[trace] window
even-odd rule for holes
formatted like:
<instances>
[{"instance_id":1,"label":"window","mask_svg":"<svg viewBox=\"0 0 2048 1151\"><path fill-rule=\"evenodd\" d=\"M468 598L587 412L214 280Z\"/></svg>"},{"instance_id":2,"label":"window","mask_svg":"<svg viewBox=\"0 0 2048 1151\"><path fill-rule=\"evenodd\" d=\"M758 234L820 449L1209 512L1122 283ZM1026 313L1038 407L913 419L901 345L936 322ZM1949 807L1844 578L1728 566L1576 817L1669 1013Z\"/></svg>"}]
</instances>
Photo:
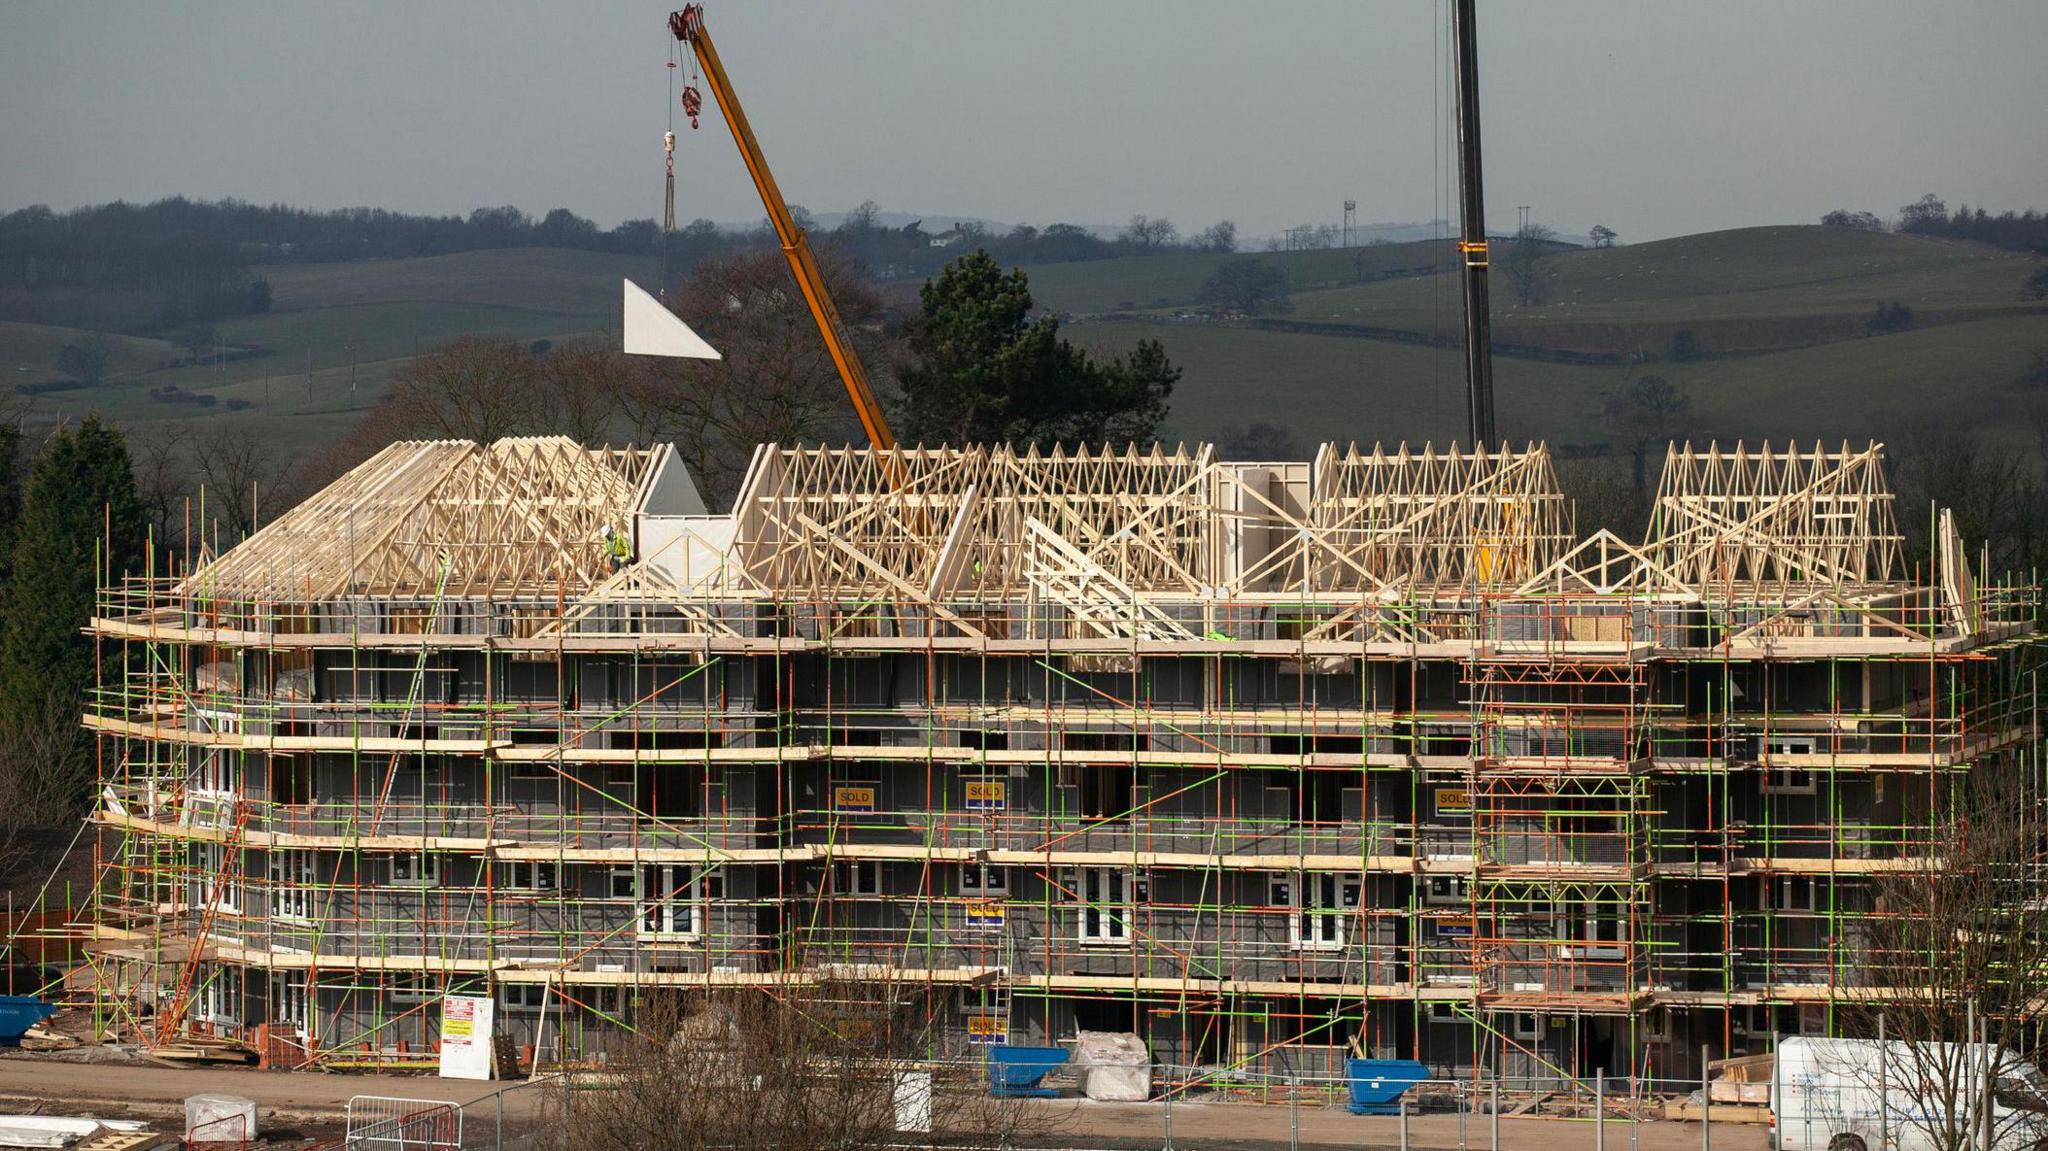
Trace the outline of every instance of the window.
<instances>
[{"instance_id":1,"label":"window","mask_svg":"<svg viewBox=\"0 0 2048 1151\"><path fill-rule=\"evenodd\" d=\"M505 983L500 985L500 997L506 1012L527 1014L541 1012L548 998L548 985L544 983Z\"/></svg>"},{"instance_id":2,"label":"window","mask_svg":"<svg viewBox=\"0 0 2048 1151\"><path fill-rule=\"evenodd\" d=\"M497 884L502 890L517 891L552 892L560 889L561 865L555 861L522 861L504 861L498 865Z\"/></svg>"},{"instance_id":3,"label":"window","mask_svg":"<svg viewBox=\"0 0 2048 1151\"><path fill-rule=\"evenodd\" d=\"M625 1017L632 988L618 985L597 985L580 988L575 994L582 1002L588 1013L616 1020Z\"/></svg>"},{"instance_id":4,"label":"window","mask_svg":"<svg viewBox=\"0 0 2048 1151\"><path fill-rule=\"evenodd\" d=\"M872 896L881 895L880 863L872 860L845 860L838 863L836 869L836 890L841 895Z\"/></svg>"},{"instance_id":5,"label":"window","mask_svg":"<svg viewBox=\"0 0 2048 1151\"><path fill-rule=\"evenodd\" d=\"M1078 763L1061 765L1061 783L1078 788L1078 810L1085 819L1106 819L1128 815L1133 807L1136 771L1134 766L1127 764ZM1065 733L1062 747L1071 751L1135 753L1149 749L1149 736L1124 733L1085 733Z\"/></svg>"},{"instance_id":6,"label":"window","mask_svg":"<svg viewBox=\"0 0 2048 1151\"><path fill-rule=\"evenodd\" d=\"M641 868L639 931L642 936L694 939L704 933L709 904L723 897L722 875L714 873L700 873L689 867L673 865L657 865Z\"/></svg>"},{"instance_id":7,"label":"window","mask_svg":"<svg viewBox=\"0 0 2048 1151\"><path fill-rule=\"evenodd\" d=\"M313 765L309 760L287 755L273 754L269 760L269 797L272 803L280 805L306 805L316 802Z\"/></svg>"},{"instance_id":8,"label":"window","mask_svg":"<svg viewBox=\"0 0 2048 1151\"><path fill-rule=\"evenodd\" d=\"M1510 1036L1515 1040L1525 1042L1533 1042L1541 1037L1541 1017L1538 1013L1524 1012L1511 1013L1508 1019Z\"/></svg>"},{"instance_id":9,"label":"window","mask_svg":"<svg viewBox=\"0 0 2048 1151\"><path fill-rule=\"evenodd\" d=\"M607 890L608 896L613 899L632 899L636 897L637 888L635 871L630 868L616 868L608 873Z\"/></svg>"},{"instance_id":10,"label":"window","mask_svg":"<svg viewBox=\"0 0 2048 1151\"><path fill-rule=\"evenodd\" d=\"M1463 905L1469 903L1469 878L1461 875L1434 875L1429 878L1425 896L1425 903L1431 905Z\"/></svg>"},{"instance_id":11,"label":"window","mask_svg":"<svg viewBox=\"0 0 2048 1151\"><path fill-rule=\"evenodd\" d=\"M1780 879L1777 906L1778 910L1814 913L1823 910L1825 901L1824 882L1810 876L1785 876Z\"/></svg>"},{"instance_id":12,"label":"window","mask_svg":"<svg viewBox=\"0 0 2048 1151\"><path fill-rule=\"evenodd\" d=\"M423 1004L435 996L425 973L409 971L394 971L386 974L385 985L390 1001L395 1004Z\"/></svg>"},{"instance_id":13,"label":"window","mask_svg":"<svg viewBox=\"0 0 2048 1151\"><path fill-rule=\"evenodd\" d=\"M1133 806L1133 790L1135 782L1135 769L1127 766L1068 765L1069 781L1078 788L1079 814L1086 819L1108 819L1129 815Z\"/></svg>"},{"instance_id":14,"label":"window","mask_svg":"<svg viewBox=\"0 0 2048 1151\"><path fill-rule=\"evenodd\" d=\"M1340 950L1343 946L1346 911L1358 907L1361 888L1359 876L1334 873L1304 873L1297 875L1276 876L1271 883L1272 905L1289 909L1289 944L1297 950Z\"/></svg>"},{"instance_id":15,"label":"window","mask_svg":"<svg viewBox=\"0 0 2048 1151\"><path fill-rule=\"evenodd\" d=\"M964 865L960 874L960 893L967 896L990 897L1006 896L1009 892L1008 867L971 862Z\"/></svg>"},{"instance_id":16,"label":"window","mask_svg":"<svg viewBox=\"0 0 2048 1151\"><path fill-rule=\"evenodd\" d=\"M1356 784L1359 773L1323 770L1293 771L1277 777L1277 781L1269 785L1268 809L1297 825L1339 824L1343 817L1343 797L1347 783Z\"/></svg>"},{"instance_id":17,"label":"window","mask_svg":"<svg viewBox=\"0 0 2048 1151\"><path fill-rule=\"evenodd\" d=\"M317 905L315 890L319 884L317 860L315 853L303 850L274 850L268 855L267 874L272 885L271 912L273 918L290 922L309 922L315 917Z\"/></svg>"},{"instance_id":18,"label":"window","mask_svg":"<svg viewBox=\"0 0 2048 1151\"><path fill-rule=\"evenodd\" d=\"M1816 773L1809 769L1774 766L1769 769L1765 779L1764 790L1765 794L1802 795L1812 795L1816 793Z\"/></svg>"},{"instance_id":19,"label":"window","mask_svg":"<svg viewBox=\"0 0 2048 1151\"><path fill-rule=\"evenodd\" d=\"M1009 746L1009 735L1005 732L974 730L967 730L959 733L960 746L987 751L1007 750Z\"/></svg>"},{"instance_id":20,"label":"window","mask_svg":"<svg viewBox=\"0 0 2048 1151\"><path fill-rule=\"evenodd\" d=\"M1816 790L1816 774L1811 768L1782 765L1775 762L1778 757L1794 755L1811 755L1817 752L1817 738L1812 736L1772 735L1766 742L1767 771L1764 786L1765 794L1813 795Z\"/></svg>"},{"instance_id":21,"label":"window","mask_svg":"<svg viewBox=\"0 0 2048 1151\"><path fill-rule=\"evenodd\" d=\"M1562 951L1567 958L1596 959L1620 959L1623 954L1623 928L1627 913L1621 892L1613 888L1597 888L1587 902L1554 905L1554 921L1562 938L1581 940L1583 944L1567 944Z\"/></svg>"},{"instance_id":22,"label":"window","mask_svg":"<svg viewBox=\"0 0 2048 1151\"><path fill-rule=\"evenodd\" d=\"M193 870L188 903L198 913L211 906L222 915L240 915L243 880L238 852L230 852L220 843L201 843L192 845Z\"/></svg>"},{"instance_id":23,"label":"window","mask_svg":"<svg viewBox=\"0 0 2048 1151\"><path fill-rule=\"evenodd\" d=\"M312 1002L305 975L281 975L272 976L270 1017L273 1024L288 1027L291 1033L303 1038L310 1037L312 1018Z\"/></svg>"},{"instance_id":24,"label":"window","mask_svg":"<svg viewBox=\"0 0 2048 1151\"><path fill-rule=\"evenodd\" d=\"M427 887L438 886L441 881L441 857L432 853L398 853L389 858L390 883L395 886Z\"/></svg>"},{"instance_id":25,"label":"window","mask_svg":"<svg viewBox=\"0 0 2048 1151\"><path fill-rule=\"evenodd\" d=\"M1122 869L1106 867L1079 868L1075 892L1081 903L1079 921L1079 941L1085 944L1116 944L1129 939L1129 918L1131 910L1132 875Z\"/></svg>"},{"instance_id":26,"label":"window","mask_svg":"<svg viewBox=\"0 0 2048 1151\"><path fill-rule=\"evenodd\" d=\"M234 977L227 968L211 963L200 965L198 977L199 981L193 992L191 1012L196 1019L212 1024L231 1025L239 1021L234 1016L231 981Z\"/></svg>"}]
</instances>

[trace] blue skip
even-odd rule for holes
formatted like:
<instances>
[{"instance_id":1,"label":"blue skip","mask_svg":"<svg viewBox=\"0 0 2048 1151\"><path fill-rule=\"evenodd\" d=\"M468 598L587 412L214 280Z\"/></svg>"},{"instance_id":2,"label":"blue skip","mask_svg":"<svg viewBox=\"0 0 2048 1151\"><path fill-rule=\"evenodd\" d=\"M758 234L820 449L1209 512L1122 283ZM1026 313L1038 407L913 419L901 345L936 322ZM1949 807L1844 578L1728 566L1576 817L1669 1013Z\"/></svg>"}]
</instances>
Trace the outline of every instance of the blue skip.
<instances>
[{"instance_id":1,"label":"blue skip","mask_svg":"<svg viewBox=\"0 0 2048 1151\"><path fill-rule=\"evenodd\" d=\"M1409 1060L1385 1060L1351 1059L1346 1061L1349 1084L1349 1111L1354 1114L1371 1114L1384 1115L1397 1113L1400 1096L1413 1086L1428 1079L1428 1068L1420 1062Z\"/></svg>"},{"instance_id":2,"label":"blue skip","mask_svg":"<svg viewBox=\"0 0 2048 1151\"><path fill-rule=\"evenodd\" d=\"M26 1031L55 1013L55 1006L45 1001L30 996L0 995L0 1046L17 1047Z\"/></svg>"},{"instance_id":3,"label":"blue skip","mask_svg":"<svg viewBox=\"0 0 2048 1151\"><path fill-rule=\"evenodd\" d=\"M1040 1085L1045 1076L1068 1061L1069 1053L1065 1048L993 1045L986 1049L991 1094L998 1097L1055 1097L1058 1091Z\"/></svg>"}]
</instances>

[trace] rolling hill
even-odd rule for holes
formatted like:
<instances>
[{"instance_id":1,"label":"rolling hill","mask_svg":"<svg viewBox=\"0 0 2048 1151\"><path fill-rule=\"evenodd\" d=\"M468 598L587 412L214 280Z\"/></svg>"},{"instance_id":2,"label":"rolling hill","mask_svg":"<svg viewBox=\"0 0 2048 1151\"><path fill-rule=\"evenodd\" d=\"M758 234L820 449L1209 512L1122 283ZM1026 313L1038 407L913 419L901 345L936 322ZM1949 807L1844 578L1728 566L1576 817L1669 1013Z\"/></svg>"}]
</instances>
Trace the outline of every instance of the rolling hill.
<instances>
[{"instance_id":1,"label":"rolling hill","mask_svg":"<svg viewBox=\"0 0 2048 1151\"><path fill-rule=\"evenodd\" d=\"M2019 294L2034 258L1970 243L1791 225L1737 230L1601 250L1566 250L1543 258L1546 303L1519 308L1497 272L1495 322L1500 425L1510 436L1592 447L1611 438L1601 418L1604 398L1639 374L1658 373L1691 393L1690 430L1727 437L1895 436L1931 422L1981 426L2031 442L2032 428L2009 418L2017 390L2048 346L2048 305ZM1066 331L1080 345L1107 355L1158 338L1184 370L1169 427L1191 441L1258 419L1290 428L1298 439L1452 439L1464 428L1457 286L1448 244L1428 242L1340 250L1250 254L1283 267L1295 287L1294 311L1280 318L1218 322L1193 306L1203 281L1228 255L1183 252L1026 268L1039 304L1069 317ZM432 257L269 267L273 311L217 325L226 353L200 359L165 341L112 336L106 383L34 397L29 418L45 421L99 409L143 430L223 422L289 451L344 435L411 357L465 334L534 341L614 330L618 279L651 273L649 261L582 251L523 248ZM0 324L0 359L21 383L51 379L56 350L93 333L37 325ZM1872 336L1865 323L1877 305L1895 300L1914 310L1908 330ZM1691 330L1700 355L1672 359L1672 337Z\"/></svg>"}]
</instances>

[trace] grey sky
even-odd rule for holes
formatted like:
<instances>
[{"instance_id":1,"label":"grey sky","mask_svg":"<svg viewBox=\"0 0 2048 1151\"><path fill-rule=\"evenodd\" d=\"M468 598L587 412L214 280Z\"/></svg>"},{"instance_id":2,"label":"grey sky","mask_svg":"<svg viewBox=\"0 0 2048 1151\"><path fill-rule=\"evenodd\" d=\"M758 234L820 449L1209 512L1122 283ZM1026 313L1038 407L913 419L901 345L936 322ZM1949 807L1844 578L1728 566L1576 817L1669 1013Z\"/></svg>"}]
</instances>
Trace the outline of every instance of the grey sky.
<instances>
[{"instance_id":1,"label":"grey sky","mask_svg":"<svg viewBox=\"0 0 2048 1151\"><path fill-rule=\"evenodd\" d=\"M1142 211L1194 229L1227 216L1248 236L1337 219L1343 198L1358 199L1360 221L1427 221L1445 193L1448 105L1434 107L1443 0L1266 4L1180 0L1174 3L713 0L707 20L789 199L826 212L872 198L891 211L1110 224ZM668 120L666 3L107 3L11 1L0 13L0 209L183 195L446 213L511 202L534 212L565 205L604 224L660 213L660 136ZM1632 240L1759 223L1811 220L1835 205L1890 213L1925 190L1999 210L2048 202L2048 134L2041 121L2041 49L2048 44L2048 4L2040 0L1681 3L1634 0L1479 0L1490 222L1512 228L1518 203L1568 232L1602 221ZM745 220L760 212L720 120L688 133L679 117L679 216Z\"/></svg>"}]
</instances>

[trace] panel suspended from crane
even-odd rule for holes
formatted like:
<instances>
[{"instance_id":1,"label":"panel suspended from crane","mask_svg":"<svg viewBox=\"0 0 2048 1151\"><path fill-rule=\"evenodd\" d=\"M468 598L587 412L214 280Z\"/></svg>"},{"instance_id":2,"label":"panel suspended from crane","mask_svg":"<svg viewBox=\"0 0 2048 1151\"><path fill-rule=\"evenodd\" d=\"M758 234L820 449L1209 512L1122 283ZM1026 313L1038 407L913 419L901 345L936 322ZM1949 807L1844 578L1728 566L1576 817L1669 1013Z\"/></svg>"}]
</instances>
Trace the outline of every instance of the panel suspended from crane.
<instances>
[{"instance_id":1,"label":"panel suspended from crane","mask_svg":"<svg viewBox=\"0 0 2048 1151\"><path fill-rule=\"evenodd\" d=\"M715 360L722 359L721 354L657 299L627 279L623 284L622 333L622 350L628 354Z\"/></svg>"}]
</instances>

